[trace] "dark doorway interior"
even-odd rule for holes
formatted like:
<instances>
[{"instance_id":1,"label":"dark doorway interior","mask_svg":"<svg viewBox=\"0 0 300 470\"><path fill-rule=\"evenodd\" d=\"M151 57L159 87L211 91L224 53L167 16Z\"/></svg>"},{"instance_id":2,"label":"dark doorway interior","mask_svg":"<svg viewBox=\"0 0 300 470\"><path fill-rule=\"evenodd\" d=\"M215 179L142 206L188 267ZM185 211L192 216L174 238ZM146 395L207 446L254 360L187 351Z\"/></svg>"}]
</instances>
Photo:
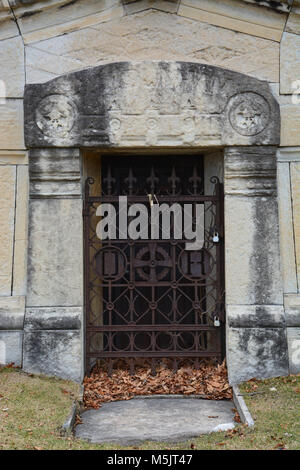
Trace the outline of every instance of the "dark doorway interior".
<instances>
[{"instance_id":1,"label":"dark doorway interior","mask_svg":"<svg viewBox=\"0 0 300 470\"><path fill-rule=\"evenodd\" d=\"M211 180L214 185L214 194L204 194L204 158L200 156L116 156L106 155L101 158L101 182L99 194L90 196L93 180L88 179L86 184L85 215L86 360L87 373L96 359L104 359L112 369L114 360L125 359L149 358L153 361L169 357L176 364L178 360L189 358L198 363L201 358L213 357L222 360L222 339L224 324L223 188L217 177ZM158 239L151 239L150 209L153 204L165 204L167 208L178 203L182 213L181 223L184 230L184 205L188 204L192 207L193 225L196 221L196 205L202 205L204 216L204 244L200 250L186 250L187 237L183 229L181 237L175 236L175 226L178 222L171 211L170 238L164 229L163 216L159 218ZM133 240L126 234L119 222L120 209L118 196L126 196L128 209L134 204L143 204L147 209L149 216L143 227L137 226L144 238ZM100 203L111 203L116 210L116 240L99 240L95 229L100 218L95 215ZM136 216L127 219L130 223ZM148 230L148 239L144 236Z\"/></svg>"}]
</instances>

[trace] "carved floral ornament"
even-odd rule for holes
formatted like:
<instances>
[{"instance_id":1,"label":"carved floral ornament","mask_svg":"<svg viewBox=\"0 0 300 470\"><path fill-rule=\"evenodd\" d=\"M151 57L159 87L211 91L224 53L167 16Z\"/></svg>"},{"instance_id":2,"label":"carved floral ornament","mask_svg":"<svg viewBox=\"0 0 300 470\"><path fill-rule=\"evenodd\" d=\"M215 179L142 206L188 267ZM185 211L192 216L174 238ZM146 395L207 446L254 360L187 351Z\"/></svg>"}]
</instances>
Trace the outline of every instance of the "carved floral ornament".
<instances>
[{"instance_id":1,"label":"carved floral ornament","mask_svg":"<svg viewBox=\"0 0 300 470\"><path fill-rule=\"evenodd\" d=\"M241 135L248 136L253 136L258 134L264 130L268 124L270 119L270 108L266 99L257 93L253 92L245 92L232 96L229 100L226 107L228 111L229 120L232 127L235 131ZM53 94L43 98L38 105L36 112L36 124L45 136L62 138L66 137L73 127L78 115L77 107L73 101L69 97L59 94ZM119 119L113 119L111 123L112 130L116 131L120 129L121 123ZM156 130L156 121L153 119L148 119L147 124L148 129ZM191 123L186 120L186 124L189 131ZM193 121L190 117L189 121Z\"/></svg>"},{"instance_id":2,"label":"carved floral ornament","mask_svg":"<svg viewBox=\"0 0 300 470\"><path fill-rule=\"evenodd\" d=\"M268 102L259 94L252 92L244 92L231 97L228 103L230 125L240 134L247 136L255 135L263 131L269 122L270 118L270 108Z\"/></svg>"},{"instance_id":3,"label":"carved floral ornament","mask_svg":"<svg viewBox=\"0 0 300 470\"><path fill-rule=\"evenodd\" d=\"M46 97L41 100L36 111L36 124L46 137L67 137L68 133L72 128L76 120L78 114L76 106L72 100L64 95L54 94Z\"/></svg>"}]
</instances>

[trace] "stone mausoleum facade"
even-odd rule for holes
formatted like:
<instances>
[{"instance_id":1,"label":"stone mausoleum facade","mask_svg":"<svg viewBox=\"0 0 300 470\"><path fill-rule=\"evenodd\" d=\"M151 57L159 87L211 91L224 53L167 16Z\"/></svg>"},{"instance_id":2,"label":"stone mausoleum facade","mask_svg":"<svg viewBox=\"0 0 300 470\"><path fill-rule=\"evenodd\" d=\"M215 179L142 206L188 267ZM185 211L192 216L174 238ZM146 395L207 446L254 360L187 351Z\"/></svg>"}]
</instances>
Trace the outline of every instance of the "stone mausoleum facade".
<instances>
[{"instance_id":1,"label":"stone mausoleum facade","mask_svg":"<svg viewBox=\"0 0 300 470\"><path fill-rule=\"evenodd\" d=\"M0 6L0 363L14 363L31 372L48 374L80 381L84 373L92 342L86 315L107 307L98 300L106 297L105 272L88 252L93 240L86 223L88 198L101 193L101 163L120 158L168 158L175 155L187 162L201 156L204 179L204 195L211 194L216 180L224 187L224 208L218 229L224 251L224 258L216 244L210 251L223 260L218 277L225 289L224 317L220 318L230 382L237 383L248 378L284 375L300 372L300 2L259 0L72 0L1 0ZM141 282L163 279L171 265L167 251L160 247L160 257L146 262L142 252L137 252L135 263ZM99 304L91 306L91 269L102 275L104 284L94 288ZM100 263L113 253L125 273L124 253L117 247L105 254L102 247ZM105 325L101 321L93 326L100 334L96 348L103 347ZM177 267L184 278L191 279L183 269L187 259L180 255ZM207 329L206 345L214 343L212 325ZM213 303L204 284L206 310ZM210 261L206 250L203 263L208 271ZM193 301L193 308L200 311L204 304ZM148 307L155 313L158 303L151 301ZM180 176L172 174L174 189ZM157 265L165 267L159 274L154 273ZM157 342L156 352L167 347ZM134 283L128 281L128 291L135 289ZM210 275L214 274L220 268L210 267ZM107 301L109 312L117 307ZM177 281L170 286L176 291Z\"/></svg>"}]
</instances>

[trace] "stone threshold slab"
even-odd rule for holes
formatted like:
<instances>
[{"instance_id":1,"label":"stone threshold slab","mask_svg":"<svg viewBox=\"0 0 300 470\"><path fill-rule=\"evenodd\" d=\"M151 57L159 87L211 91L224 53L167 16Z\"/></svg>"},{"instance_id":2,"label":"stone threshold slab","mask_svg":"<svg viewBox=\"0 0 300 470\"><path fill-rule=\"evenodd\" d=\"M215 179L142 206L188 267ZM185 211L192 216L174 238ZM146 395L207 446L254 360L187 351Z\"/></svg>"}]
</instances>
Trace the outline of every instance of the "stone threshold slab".
<instances>
[{"instance_id":1,"label":"stone threshold slab","mask_svg":"<svg viewBox=\"0 0 300 470\"><path fill-rule=\"evenodd\" d=\"M183 396L177 397L166 396L157 398L152 396L150 397L136 397L136 399L104 403L99 410L87 410L81 414L82 424L77 425L75 432L76 437L95 443L111 442L120 445L131 445L140 443L144 441L155 441L178 442L213 432L228 430L235 427L233 407L233 401L197 399Z\"/></svg>"}]
</instances>

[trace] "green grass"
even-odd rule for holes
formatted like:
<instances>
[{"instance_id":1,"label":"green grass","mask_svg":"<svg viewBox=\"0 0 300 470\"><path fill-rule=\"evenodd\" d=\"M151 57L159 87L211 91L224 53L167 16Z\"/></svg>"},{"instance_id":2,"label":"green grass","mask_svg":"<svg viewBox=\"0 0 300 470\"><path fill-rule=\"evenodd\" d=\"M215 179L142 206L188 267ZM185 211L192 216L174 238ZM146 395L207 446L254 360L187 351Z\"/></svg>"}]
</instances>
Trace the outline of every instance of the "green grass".
<instances>
[{"instance_id":1,"label":"green grass","mask_svg":"<svg viewBox=\"0 0 300 470\"><path fill-rule=\"evenodd\" d=\"M199 437L184 443L175 444L146 442L138 446L126 448L112 444L95 445L70 437L61 436L59 429L67 417L74 399L77 395L79 388L77 384L58 379L30 375L16 369L4 368L0 370L0 449L100 449L148 449L155 450L178 449L187 450L192 448L199 449L283 449L300 449L300 375L289 377L247 382L240 387L249 408L255 421L255 428L248 428L243 425L238 425L234 431L216 433Z\"/></svg>"}]
</instances>

